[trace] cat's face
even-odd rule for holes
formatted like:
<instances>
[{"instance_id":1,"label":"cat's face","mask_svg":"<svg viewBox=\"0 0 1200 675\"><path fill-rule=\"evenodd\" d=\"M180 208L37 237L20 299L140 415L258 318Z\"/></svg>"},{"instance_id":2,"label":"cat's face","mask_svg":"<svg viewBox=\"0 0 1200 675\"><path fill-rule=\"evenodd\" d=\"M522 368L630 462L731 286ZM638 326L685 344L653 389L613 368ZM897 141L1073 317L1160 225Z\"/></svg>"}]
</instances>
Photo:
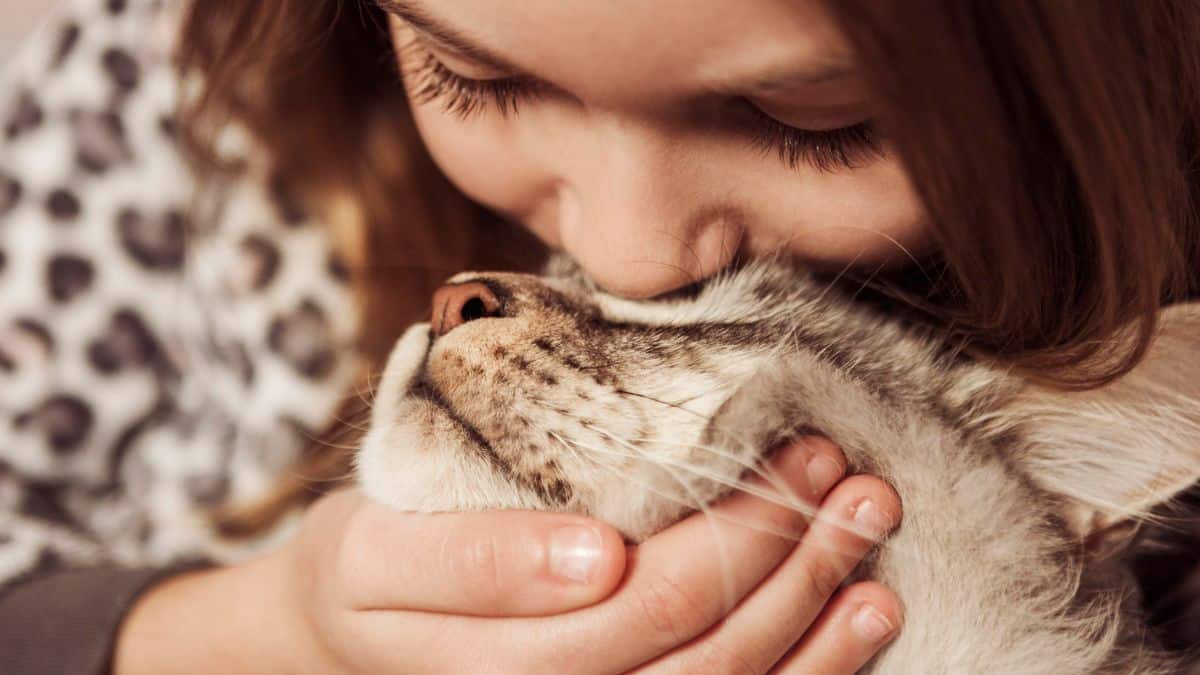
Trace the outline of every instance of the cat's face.
<instances>
[{"instance_id":1,"label":"cat's face","mask_svg":"<svg viewBox=\"0 0 1200 675\"><path fill-rule=\"evenodd\" d=\"M778 264L758 263L721 275L690 294L662 300L629 301L600 292L568 262L560 259L546 276L466 272L448 283L486 288L488 310L447 324L444 315L409 329L394 349L377 389L371 423L357 460L360 483L370 497L400 509L423 511L518 508L580 512L606 520L636 542L730 490L771 444L801 429L816 429L842 444L853 466L898 482L900 465L925 462L924 476L935 483L952 469L916 443L897 443L916 422L957 439L963 454L1002 461L1004 481L1038 484L1075 537L1088 537L1097 524L1132 518L1200 478L1200 372L1190 373L1200 355L1200 307L1190 305L1168 309L1156 348L1137 371L1106 388L1079 394L1042 389L997 370L951 358L930 335L855 305L801 272Z\"/></svg>"},{"instance_id":2,"label":"cat's face","mask_svg":"<svg viewBox=\"0 0 1200 675\"><path fill-rule=\"evenodd\" d=\"M439 336L427 323L413 327L396 346L379 386L371 428L359 459L360 476L367 494L390 505L423 511L505 507L568 510L592 514L613 523L632 539L640 539L715 497L759 458L752 448L713 447L709 421L734 392L776 353L786 337L774 320L780 316L797 280L769 267L732 274L689 297L657 302L629 302L604 294L569 272L551 278L509 274L465 274L450 280L452 285L482 280L500 303L496 314L461 324Z\"/></svg>"}]
</instances>

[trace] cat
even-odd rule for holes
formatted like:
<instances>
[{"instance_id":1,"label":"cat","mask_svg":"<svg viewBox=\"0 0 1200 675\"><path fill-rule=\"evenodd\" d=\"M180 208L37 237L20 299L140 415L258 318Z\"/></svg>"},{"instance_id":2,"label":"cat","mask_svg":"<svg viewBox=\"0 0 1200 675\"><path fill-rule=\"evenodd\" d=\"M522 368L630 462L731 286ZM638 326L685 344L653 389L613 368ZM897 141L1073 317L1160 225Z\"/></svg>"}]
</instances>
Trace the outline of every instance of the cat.
<instances>
[{"instance_id":1,"label":"cat","mask_svg":"<svg viewBox=\"0 0 1200 675\"><path fill-rule=\"evenodd\" d=\"M356 459L358 482L369 497L398 508L425 512L501 508L571 511L603 519L635 543L729 493L772 446L798 433L819 432L843 447L852 471L879 475L897 489L905 509L901 527L857 568L855 579L876 579L896 591L905 606L905 627L862 673L1007 673L1036 674L1174 672L1181 666L1160 653L1140 622L1135 583L1123 555L1140 518L1200 479L1200 303L1166 308L1150 353L1133 372L1104 387L1085 392L1060 392L950 350L933 329L892 318L779 261L751 263L662 300L627 300L602 292L566 259L553 260L545 276L467 272L451 279L436 302L433 322L412 326L394 346L377 390L369 428Z\"/></svg>"}]
</instances>

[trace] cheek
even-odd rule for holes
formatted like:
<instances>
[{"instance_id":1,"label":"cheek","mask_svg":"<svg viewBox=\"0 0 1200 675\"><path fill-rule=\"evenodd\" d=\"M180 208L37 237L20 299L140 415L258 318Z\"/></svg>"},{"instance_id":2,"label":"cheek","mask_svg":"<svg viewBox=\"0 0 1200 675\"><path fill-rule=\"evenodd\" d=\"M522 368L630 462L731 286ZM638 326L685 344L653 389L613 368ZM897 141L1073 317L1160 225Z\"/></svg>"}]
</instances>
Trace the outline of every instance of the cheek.
<instances>
[{"instance_id":1,"label":"cheek","mask_svg":"<svg viewBox=\"0 0 1200 675\"><path fill-rule=\"evenodd\" d=\"M525 131L520 118L500 119L488 114L464 121L444 112L436 105L420 105L413 103L412 108L415 121L426 146L435 162L450 181L473 200L526 225L551 245L559 244L556 226L557 214L545 211L558 202L553 197L558 184L554 174L543 164L530 156L530 141L520 135Z\"/></svg>"},{"instance_id":2,"label":"cheek","mask_svg":"<svg viewBox=\"0 0 1200 675\"><path fill-rule=\"evenodd\" d=\"M756 222L747 234L747 248L754 253L770 253L783 249L821 267L840 267L850 263L869 265L894 262L902 263L926 251L930 244L927 213L897 158L887 157L859 169L829 173L809 171L794 175L776 176L759 183Z\"/></svg>"}]
</instances>

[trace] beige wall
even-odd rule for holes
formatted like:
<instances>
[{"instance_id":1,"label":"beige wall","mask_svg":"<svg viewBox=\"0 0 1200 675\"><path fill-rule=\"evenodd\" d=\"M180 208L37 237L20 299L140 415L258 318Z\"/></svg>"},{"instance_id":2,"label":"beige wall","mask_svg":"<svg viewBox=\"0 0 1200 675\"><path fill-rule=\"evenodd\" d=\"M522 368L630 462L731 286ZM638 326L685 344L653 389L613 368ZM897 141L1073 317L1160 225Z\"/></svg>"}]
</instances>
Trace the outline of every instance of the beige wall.
<instances>
[{"instance_id":1,"label":"beige wall","mask_svg":"<svg viewBox=\"0 0 1200 675\"><path fill-rule=\"evenodd\" d=\"M0 0L0 63L3 63L22 40L57 3L57 0Z\"/></svg>"}]
</instances>

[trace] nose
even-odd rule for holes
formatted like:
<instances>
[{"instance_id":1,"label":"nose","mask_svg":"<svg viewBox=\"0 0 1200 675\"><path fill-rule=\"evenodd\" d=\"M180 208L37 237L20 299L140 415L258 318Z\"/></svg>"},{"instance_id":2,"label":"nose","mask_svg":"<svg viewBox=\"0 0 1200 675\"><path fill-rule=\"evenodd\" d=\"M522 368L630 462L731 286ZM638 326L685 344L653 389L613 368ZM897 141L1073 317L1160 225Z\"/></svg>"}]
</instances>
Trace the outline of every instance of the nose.
<instances>
[{"instance_id":1,"label":"nose","mask_svg":"<svg viewBox=\"0 0 1200 675\"><path fill-rule=\"evenodd\" d=\"M433 294L431 323L436 336L441 337L460 325L480 318L500 316L500 303L488 287L480 282L465 282L442 286Z\"/></svg>"},{"instance_id":2,"label":"nose","mask_svg":"<svg viewBox=\"0 0 1200 675\"><path fill-rule=\"evenodd\" d=\"M726 266L739 248L748 217L739 206L704 194L725 194L725 189L714 185L709 169L698 165L675 136L656 127L600 116L594 144L566 164L554 193L557 201L557 246L571 255L598 285L610 293L633 298L653 297L710 276Z\"/></svg>"}]
</instances>

